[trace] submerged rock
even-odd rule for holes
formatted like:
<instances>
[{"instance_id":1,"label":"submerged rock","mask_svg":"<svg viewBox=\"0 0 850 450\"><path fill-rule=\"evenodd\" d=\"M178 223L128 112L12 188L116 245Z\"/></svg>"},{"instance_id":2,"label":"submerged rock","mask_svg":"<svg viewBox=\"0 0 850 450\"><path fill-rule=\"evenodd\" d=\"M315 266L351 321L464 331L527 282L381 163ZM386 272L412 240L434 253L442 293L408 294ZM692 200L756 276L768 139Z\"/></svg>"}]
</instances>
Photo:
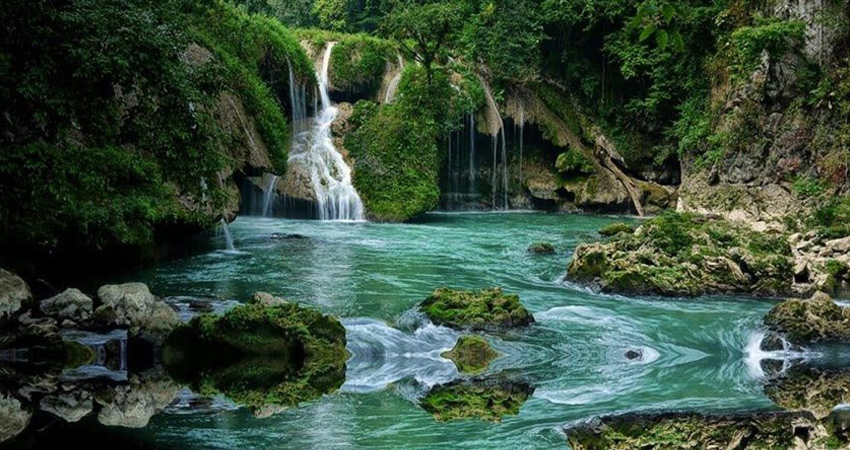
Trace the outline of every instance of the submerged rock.
<instances>
[{"instance_id":1,"label":"submerged rock","mask_svg":"<svg viewBox=\"0 0 850 450\"><path fill-rule=\"evenodd\" d=\"M7 318L13 316L23 307L32 302L33 297L29 287L25 281L13 273L0 268L0 319Z\"/></svg>"},{"instance_id":2,"label":"submerged rock","mask_svg":"<svg viewBox=\"0 0 850 450\"><path fill-rule=\"evenodd\" d=\"M604 291L638 294L656 294L668 296L697 296L705 294L735 292L774 296L791 293L794 277L791 250L784 236L758 233L745 226L718 218L691 214L668 213L646 222L632 233L620 232L607 242L579 245L568 269L568 277L574 281L595 283Z\"/></svg>"},{"instance_id":3,"label":"submerged rock","mask_svg":"<svg viewBox=\"0 0 850 450\"><path fill-rule=\"evenodd\" d=\"M44 314L60 321L66 320L78 323L86 321L91 318L93 310L93 300L89 297L77 289L71 288L53 297L41 301L39 307Z\"/></svg>"},{"instance_id":4,"label":"submerged rock","mask_svg":"<svg viewBox=\"0 0 850 450\"><path fill-rule=\"evenodd\" d=\"M176 312L164 302L152 295L147 286L141 283L130 283L121 285L108 285L101 287L98 291L98 296L103 304L94 311L94 320L104 326L128 327L132 334L139 334L156 340L164 337L176 327L179 322Z\"/></svg>"},{"instance_id":5,"label":"submerged rock","mask_svg":"<svg viewBox=\"0 0 850 450\"><path fill-rule=\"evenodd\" d=\"M684 449L789 449L844 448L848 441L831 426L826 427L804 414L784 413L763 413L716 415L705 415L693 413L672 413L650 414L628 414L601 418L567 428L568 441L572 450ZM833 443L840 446L827 447L827 443Z\"/></svg>"},{"instance_id":6,"label":"submerged rock","mask_svg":"<svg viewBox=\"0 0 850 450\"><path fill-rule=\"evenodd\" d=\"M517 416L521 407L534 392L534 388L528 384L523 382L498 379L475 379L473 380L460 381L434 387L421 401L422 408L429 413L439 422L445 422L457 420L476 419L487 421L499 422L505 416Z\"/></svg>"},{"instance_id":7,"label":"submerged rock","mask_svg":"<svg viewBox=\"0 0 850 450\"><path fill-rule=\"evenodd\" d=\"M772 330L785 335L792 342L799 344L822 342L850 342L850 309L843 308L834 302L826 293L818 292L810 300L790 299L774 307L766 316L764 320L766 326Z\"/></svg>"},{"instance_id":8,"label":"submerged rock","mask_svg":"<svg viewBox=\"0 0 850 450\"><path fill-rule=\"evenodd\" d=\"M534 318L525 307L521 304L518 296L513 294L504 294L500 288L486 289L479 292L457 291L445 288L437 290L419 306L430 320L436 324L457 329L487 330L513 328L527 326L534 322Z\"/></svg>"},{"instance_id":9,"label":"submerged rock","mask_svg":"<svg viewBox=\"0 0 850 450\"><path fill-rule=\"evenodd\" d=\"M493 350L484 338L476 336L461 336L452 351L443 353L442 356L453 361L460 372L468 374L477 374L486 371L492 361L500 355Z\"/></svg>"},{"instance_id":10,"label":"submerged rock","mask_svg":"<svg viewBox=\"0 0 850 450\"><path fill-rule=\"evenodd\" d=\"M556 252L555 247L548 243L535 243L530 246L528 250L529 253L538 254L553 254Z\"/></svg>"}]
</instances>

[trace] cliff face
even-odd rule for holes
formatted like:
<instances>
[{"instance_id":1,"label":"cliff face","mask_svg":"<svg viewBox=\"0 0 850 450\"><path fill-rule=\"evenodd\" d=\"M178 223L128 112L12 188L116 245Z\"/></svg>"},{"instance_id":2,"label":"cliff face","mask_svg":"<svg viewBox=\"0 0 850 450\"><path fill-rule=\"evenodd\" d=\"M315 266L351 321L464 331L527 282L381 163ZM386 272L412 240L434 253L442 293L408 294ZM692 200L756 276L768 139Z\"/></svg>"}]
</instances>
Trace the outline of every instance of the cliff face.
<instances>
[{"instance_id":1,"label":"cliff face","mask_svg":"<svg viewBox=\"0 0 850 450\"><path fill-rule=\"evenodd\" d=\"M826 2L819 0L782 0L755 13L762 18L750 20L733 32L728 42L717 43L722 50L716 57L711 95L701 125L694 127L698 142L688 148L683 156L679 210L719 214L728 218L766 225L779 223L787 218L806 217L828 197L846 194L848 190L848 167L850 160L848 110L848 6L847 2Z\"/></svg>"}]
</instances>

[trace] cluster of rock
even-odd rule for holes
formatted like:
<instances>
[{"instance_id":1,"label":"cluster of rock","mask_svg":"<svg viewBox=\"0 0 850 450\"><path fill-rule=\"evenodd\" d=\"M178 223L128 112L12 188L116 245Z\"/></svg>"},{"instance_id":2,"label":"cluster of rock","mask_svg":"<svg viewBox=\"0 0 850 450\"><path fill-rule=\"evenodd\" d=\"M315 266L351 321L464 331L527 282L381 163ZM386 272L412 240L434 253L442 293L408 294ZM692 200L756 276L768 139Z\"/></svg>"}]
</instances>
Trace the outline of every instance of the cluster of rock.
<instances>
[{"instance_id":1,"label":"cluster of rock","mask_svg":"<svg viewBox=\"0 0 850 450\"><path fill-rule=\"evenodd\" d=\"M764 322L768 329L786 336L792 342L799 345L823 342L839 342L850 343L850 309L842 307L835 303L831 297L823 292L819 292L809 299L789 299L773 308L765 317Z\"/></svg>"},{"instance_id":2,"label":"cluster of rock","mask_svg":"<svg viewBox=\"0 0 850 450\"><path fill-rule=\"evenodd\" d=\"M728 221L716 216L704 216L688 213L667 213L643 224L631 233L627 226L605 231L612 237L606 242L579 245L568 269L568 276L573 280L592 283L604 291L673 296L697 296L705 294L734 292L773 296L791 294L794 281L792 253L784 235L757 232L745 225Z\"/></svg>"},{"instance_id":3,"label":"cluster of rock","mask_svg":"<svg viewBox=\"0 0 850 450\"><path fill-rule=\"evenodd\" d=\"M569 445L573 450L679 449L683 448L720 449L800 449L845 448L848 443L846 436L848 428L844 420L819 421L804 413L759 413L716 415L706 415L691 413L643 413L604 417L572 426L566 429Z\"/></svg>"},{"instance_id":4,"label":"cluster of rock","mask_svg":"<svg viewBox=\"0 0 850 450\"><path fill-rule=\"evenodd\" d=\"M27 284L18 276L10 272L0 269L0 300L0 310L5 321L2 327L6 335L50 338L62 329L93 330L126 329L134 336L154 342L160 341L179 324L176 312L162 300L153 295L145 284L131 283L119 285L106 285L98 289L95 299L77 289L70 288L52 297L36 302Z\"/></svg>"},{"instance_id":5,"label":"cluster of rock","mask_svg":"<svg viewBox=\"0 0 850 450\"><path fill-rule=\"evenodd\" d=\"M794 292L801 295L809 294L818 290L828 292L841 292L850 291L850 236L837 239L828 239L812 231L804 234L796 233L789 236L788 242L795 260L794 269Z\"/></svg>"},{"instance_id":6,"label":"cluster of rock","mask_svg":"<svg viewBox=\"0 0 850 450\"><path fill-rule=\"evenodd\" d=\"M23 432L29 424L36 409L48 413L68 423L75 423L90 415L96 416L97 421L103 425L136 428L146 427L151 418L174 401L179 391L179 386L160 370L150 370L137 374L130 374L126 381L118 383L105 383L94 380L73 381L62 377L60 371L51 370L36 374L11 372L15 377L1 380L8 394L0 397L0 442L13 438Z\"/></svg>"}]
</instances>

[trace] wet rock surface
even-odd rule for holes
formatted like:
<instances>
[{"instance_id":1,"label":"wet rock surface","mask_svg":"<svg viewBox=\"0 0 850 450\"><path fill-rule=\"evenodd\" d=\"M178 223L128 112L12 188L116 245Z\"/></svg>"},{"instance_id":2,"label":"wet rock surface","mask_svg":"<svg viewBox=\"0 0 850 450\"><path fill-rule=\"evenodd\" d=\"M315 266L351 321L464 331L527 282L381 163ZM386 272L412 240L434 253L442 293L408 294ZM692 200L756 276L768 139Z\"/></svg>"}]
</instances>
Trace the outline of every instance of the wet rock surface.
<instances>
[{"instance_id":1,"label":"wet rock surface","mask_svg":"<svg viewBox=\"0 0 850 450\"><path fill-rule=\"evenodd\" d=\"M834 302L829 295L819 292L809 299L789 299L773 308L766 316L764 322L769 329L787 336L790 341L801 344L824 342L837 342L850 343L850 310L843 308Z\"/></svg>"},{"instance_id":2,"label":"wet rock surface","mask_svg":"<svg viewBox=\"0 0 850 450\"><path fill-rule=\"evenodd\" d=\"M29 287L23 279L13 273L1 268L0 269L0 319L7 318L13 316L24 306L31 302L33 297Z\"/></svg>"},{"instance_id":3,"label":"wet rock surface","mask_svg":"<svg viewBox=\"0 0 850 450\"><path fill-rule=\"evenodd\" d=\"M591 283L604 291L638 294L658 294L666 296L695 296L720 293L744 293L768 296L773 296L791 293L794 280L791 251L782 234L773 235L755 232L745 226L716 217L691 214L668 213L644 223L632 233L619 230L608 242L579 245L568 268L568 277L575 281Z\"/></svg>"},{"instance_id":4,"label":"wet rock surface","mask_svg":"<svg viewBox=\"0 0 850 450\"><path fill-rule=\"evenodd\" d=\"M500 288L489 289L476 292L458 291L442 288L436 290L430 297L420 304L420 308L430 320L436 324L458 329L487 330L493 330L524 327L533 323L534 319L527 309L521 304L518 295L504 294Z\"/></svg>"}]
</instances>

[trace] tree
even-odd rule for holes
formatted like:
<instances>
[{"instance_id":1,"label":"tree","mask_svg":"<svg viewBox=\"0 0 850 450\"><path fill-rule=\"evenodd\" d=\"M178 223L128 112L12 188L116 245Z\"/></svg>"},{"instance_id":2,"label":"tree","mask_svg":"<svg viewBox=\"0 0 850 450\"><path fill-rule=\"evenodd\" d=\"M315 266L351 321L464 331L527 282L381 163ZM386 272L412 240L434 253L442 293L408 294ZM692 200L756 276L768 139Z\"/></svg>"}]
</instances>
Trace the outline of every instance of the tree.
<instances>
[{"instance_id":1,"label":"tree","mask_svg":"<svg viewBox=\"0 0 850 450\"><path fill-rule=\"evenodd\" d=\"M419 3L415 1L400 4L386 18L383 25L385 33L398 41L405 52L411 57L422 64L426 71L429 85L433 79L433 66L439 57L442 49L449 46L456 37L462 24L465 11L463 3L455 0Z\"/></svg>"}]
</instances>

